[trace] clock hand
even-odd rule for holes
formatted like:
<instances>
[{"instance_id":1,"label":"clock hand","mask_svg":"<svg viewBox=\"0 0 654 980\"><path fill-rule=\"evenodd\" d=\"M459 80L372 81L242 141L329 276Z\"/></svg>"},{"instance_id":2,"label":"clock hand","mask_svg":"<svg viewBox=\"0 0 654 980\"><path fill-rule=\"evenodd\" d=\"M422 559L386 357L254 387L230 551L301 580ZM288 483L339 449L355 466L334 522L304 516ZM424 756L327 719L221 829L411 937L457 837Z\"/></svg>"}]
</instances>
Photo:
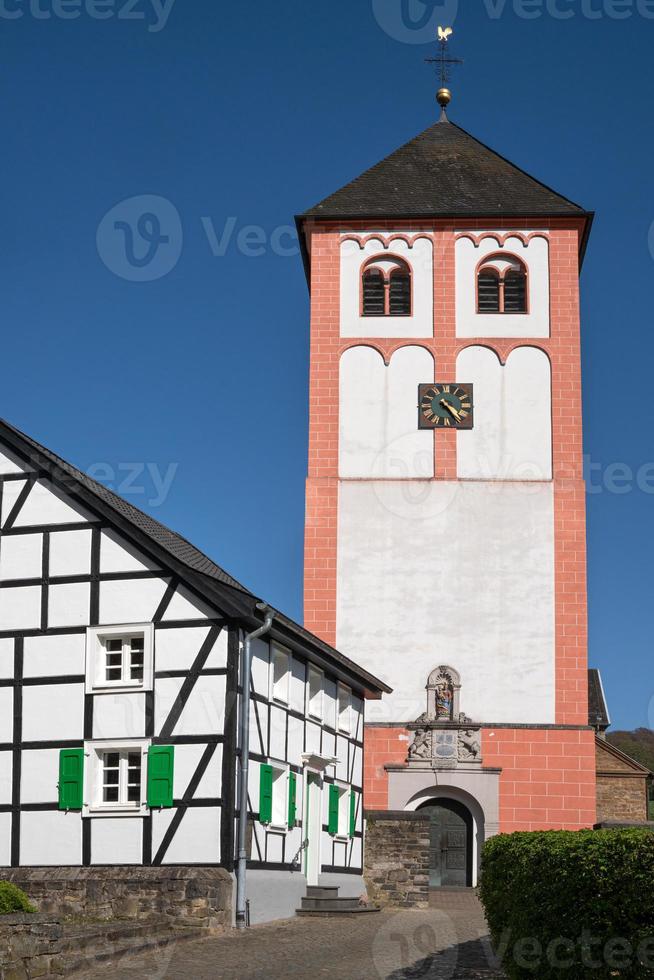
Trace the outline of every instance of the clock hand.
<instances>
[{"instance_id":1,"label":"clock hand","mask_svg":"<svg viewBox=\"0 0 654 980\"><path fill-rule=\"evenodd\" d=\"M453 416L457 421L461 421L461 417L459 413L445 398L440 401L440 405L448 410Z\"/></svg>"}]
</instances>

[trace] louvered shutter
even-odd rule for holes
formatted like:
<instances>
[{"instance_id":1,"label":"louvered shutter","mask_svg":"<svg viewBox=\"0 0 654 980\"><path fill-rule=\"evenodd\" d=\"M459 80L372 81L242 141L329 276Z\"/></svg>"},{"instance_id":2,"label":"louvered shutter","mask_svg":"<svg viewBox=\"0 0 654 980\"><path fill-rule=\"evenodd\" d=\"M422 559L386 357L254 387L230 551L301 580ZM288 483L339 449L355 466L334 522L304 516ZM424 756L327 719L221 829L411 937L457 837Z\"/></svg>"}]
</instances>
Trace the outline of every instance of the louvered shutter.
<instances>
[{"instance_id":1,"label":"louvered shutter","mask_svg":"<svg viewBox=\"0 0 654 980\"><path fill-rule=\"evenodd\" d=\"M83 789L84 749L77 749L60 750L59 761L58 805L60 810L81 810L83 806Z\"/></svg>"},{"instance_id":2,"label":"louvered shutter","mask_svg":"<svg viewBox=\"0 0 654 980\"><path fill-rule=\"evenodd\" d=\"M353 837L356 830L356 796L354 791L351 791L350 796L349 831L349 836Z\"/></svg>"},{"instance_id":3,"label":"louvered shutter","mask_svg":"<svg viewBox=\"0 0 654 980\"><path fill-rule=\"evenodd\" d=\"M329 787L328 810L328 833L335 836L338 832L339 814L339 788L335 785L331 783Z\"/></svg>"},{"instance_id":4,"label":"louvered shutter","mask_svg":"<svg viewBox=\"0 0 654 980\"><path fill-rule=\"evenodd\" d=\"M297 805L296 801L297 797L297 777L295 773L291 772L289 774L289 789L288 812L288 826L290 830L296 826Z\"/></svg>"},{"instance_id":5,"label":"louvered shutter","mask_svg":"<svg viewBox=\"0 0 654 980\"><path fill-rule=\"evenodd\" d=\"M363 279L363 314L383 316L385 313L385 286L383 274L380 269L371 269L364 272Z\"/></svg>"},{"instance_id":6,"label":"louvered shutter","mask_svg":"<svg viewBox=\"0 0 654 980\"><path fill-rule=\"evenodd\" d=\"M147 805L152 808L168 808L173 807L174 746L155 746L148 748L147 798Z\"/></svg>"},{"instance_id":7,"label":"louvered shutter","mask_svg":"<svg viewBox=\"0 0 654 980\"><path fill-rule=\"evenodd\" d=\"M522 271L510 271L505 275L504 290L504 311L508 313L526 313L526 274Z\"/></svg>"},{"instance_id":8,"label":"louvered shutter","mask_svg":"<svg viewBox=\"0 0 654 980\"><path fill-rule=\"evenodd\" d=\"M411 276L406 270L392 272L390 282L390 290L389 307L390 315L411 315Z\"/></svg>"},{"instance_id":9,"label":"louvered shutter","mask_svg":"<svg viewBox=\"0 0 654 980\"><path fill-rule=\"evenodd\" d=\"M273 766L262 764L260 766L260 787L259 818L261 823L267 824L271 822L272 818L272 801L273 779Z\"/></svg>"},{"instance_id":10,"label":"louvered shutter","mask_svg":"<svg viewBox=\"0 0 654 980\"><path fill-rule=\"evenodd\" d=\"M493 313L500 312L500 289L499 278L496 272L482 270L479 275L478 280L478 309L479 313Z\"/></svg>"}]
</instances>

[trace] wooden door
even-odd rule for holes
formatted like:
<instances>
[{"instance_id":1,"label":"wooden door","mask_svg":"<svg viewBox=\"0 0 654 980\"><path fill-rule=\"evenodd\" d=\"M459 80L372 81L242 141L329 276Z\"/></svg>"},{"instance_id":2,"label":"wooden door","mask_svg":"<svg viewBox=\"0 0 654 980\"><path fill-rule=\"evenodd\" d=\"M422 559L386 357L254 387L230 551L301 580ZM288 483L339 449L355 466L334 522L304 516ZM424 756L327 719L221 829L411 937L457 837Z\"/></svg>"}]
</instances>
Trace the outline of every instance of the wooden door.
<instances>
[{"instance_id":1,"label":"wooden door","mask_svg":"<svg viewBox=\"0 0 654 980\"><path fill-rule=\"evenodd\" d=\"M469 825L463 814L447 805L435 804L430 807L430 887L466 887L469 882Z\"/></svg>"}]
</instances>

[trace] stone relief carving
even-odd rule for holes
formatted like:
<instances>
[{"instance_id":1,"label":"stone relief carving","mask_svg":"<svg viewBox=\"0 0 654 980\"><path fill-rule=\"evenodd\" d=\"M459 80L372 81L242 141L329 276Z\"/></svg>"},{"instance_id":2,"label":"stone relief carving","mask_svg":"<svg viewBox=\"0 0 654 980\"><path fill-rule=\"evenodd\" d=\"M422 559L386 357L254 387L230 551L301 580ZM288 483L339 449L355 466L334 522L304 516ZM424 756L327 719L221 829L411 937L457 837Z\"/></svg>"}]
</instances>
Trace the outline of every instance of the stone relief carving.
<instances>
[{"instance_id":1,"label":"stone relief carving","mask_svg":"<svg viewBox=\"0 0 654 980\"><path fill-rule=\"evenodd\" d=\"M410 727L415 733L408 751L408 765L414 767L455 768L459 765L482 765L481 731L459 708L461 683L459 674L452 667L440 666L429 675L427 686L427 711L420 715Z\"/></svg>"}]
</instances>

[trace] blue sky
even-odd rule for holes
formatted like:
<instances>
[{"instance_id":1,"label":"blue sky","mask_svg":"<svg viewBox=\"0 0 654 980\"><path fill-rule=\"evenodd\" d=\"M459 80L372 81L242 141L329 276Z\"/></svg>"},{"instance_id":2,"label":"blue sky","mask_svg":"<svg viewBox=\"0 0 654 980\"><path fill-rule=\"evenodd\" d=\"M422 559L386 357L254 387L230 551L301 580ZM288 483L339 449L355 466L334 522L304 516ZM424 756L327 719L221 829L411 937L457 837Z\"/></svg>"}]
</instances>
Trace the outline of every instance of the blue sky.
<instances>
[{"instance_id":1,"label":"blue sky","mask_svg":"<svg viewBox=\"0 0 654 980\"><path fill-rule=\"evenodd\" d=\"M654 492L654 409L650 392L654 346L651 306L654 243L652 173L654 0L440 0L284 0L280 3L219 3L209 0L0 0L0 108L2 124L0 323L4 364L0 414L190 538L257 592L300 619L307 426L308 297L302 266L286 230L295 216L435 121L434 80L424 62L437 23L453 23L464 66L454 81L453 120L556 189L598 213L582 281L585 441L594 492L589 494L590 659L603 673L614 721L619 728L646 724L654 717L652 527ZM143 194L170 202L161 226L149 219L140 228L158 256L140 269L126 263L106 229L116 220L125 221L125 248L130 220L144 211ZM570 408L581 411L579 393Z\"/></svg>"}]
</instances>

